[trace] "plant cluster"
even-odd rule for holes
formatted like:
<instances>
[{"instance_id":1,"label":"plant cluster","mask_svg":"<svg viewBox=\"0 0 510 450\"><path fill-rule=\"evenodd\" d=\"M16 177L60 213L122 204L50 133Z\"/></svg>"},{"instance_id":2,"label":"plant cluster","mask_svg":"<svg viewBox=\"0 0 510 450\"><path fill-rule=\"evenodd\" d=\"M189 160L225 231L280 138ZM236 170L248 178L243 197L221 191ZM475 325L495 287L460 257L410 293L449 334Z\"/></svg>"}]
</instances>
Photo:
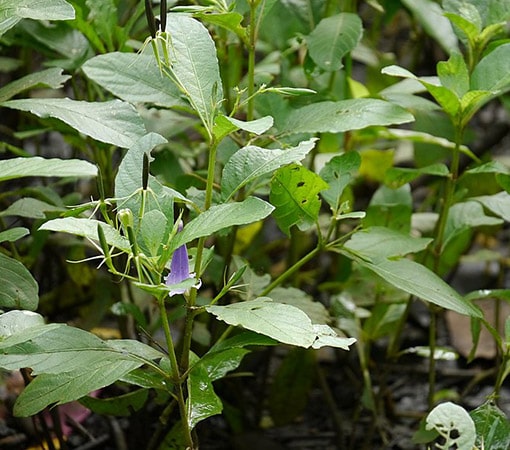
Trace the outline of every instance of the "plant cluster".
<instances>
[{"instance_id":1,"label":"plant cluster","mask_svg":"<svg viewBox=\"0 0 510 450\"><path fill-rule=\"evenodd\" d=\"M510 424L496 402L510 370L510 318L501 331L478 306L479 299L496 298L497 305L510 299L503 279L508 260L504 248L478 253L480 260L497 263L501 283L488 289L460 293L444 280L455 271L478 237L499 236L510 219L510 166L490 146L472 147L478 113L493 106L505 111L510 80L509 2L493 0L373 0L367 1L213 0L192 2L109 0L0 0L0 74L7 82L0 87L1 126L0 297L0 369L22 371L26 385L13 406L16 416L34 416L76 400L94 412L119 416L143 412L154 419L144 445L149 449L199 449L201 422L222 412L233 434L249 414L260 421L260 412L247 412L221 387L240 377L254 377L243 366L245 360L275 359L274 346L286 349L279 370L256 374L274 386L271 399L259 401L277 425L291 422L303 411L316 372L337 426L338 448L347 448L346 424L335 416L336 406L315 351L327 346L355 356L362 383L357 409L374 415L374 430L387 445L384 400L373 384L378 365L417 352L428 362L428 408L414 442L446 449L506 449L510 444ZM437 361L452 353L437 345L438 327L446 310L470 318L473 359L482 327L490 332L498 351L492 396L470 413L454 403L439 403ZM405 335L415 303L425 304L430 323L427 343L407 349ZM410 48L383 48L408 26ZM119 325L113 340L100 335L98 327L114 317ZM386 355L374 363L372 350L384 344ZM55 425L61 449L68 445Z\"/></svg>"}]
</instances>

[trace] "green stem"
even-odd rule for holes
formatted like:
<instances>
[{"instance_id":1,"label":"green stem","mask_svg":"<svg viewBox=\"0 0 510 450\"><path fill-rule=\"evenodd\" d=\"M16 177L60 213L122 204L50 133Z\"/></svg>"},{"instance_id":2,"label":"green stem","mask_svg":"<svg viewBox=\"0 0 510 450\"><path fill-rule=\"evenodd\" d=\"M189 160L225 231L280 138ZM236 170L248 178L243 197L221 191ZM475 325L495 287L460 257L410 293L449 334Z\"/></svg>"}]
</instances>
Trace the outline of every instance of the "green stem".
<instances>
[{"instance_id":1,"label":"green stem","mask_svg":"<svg viewBox=\"0 0 510 450\"><path fill-rule=\"evenodd\" d=\"M299 260L280 275L263 290L260 295L265 296L284 281L290 277L294 274L304 265L315 257L322 250L322 246L318 246L304 256Z\"/></svg>"},{"instance_id":2,"label":"green stem","mask_svg":"<svg viewBox=\"0 0 510 450\"><path fill-rule=\"evenodd\" d=\"M254 114L254 103L255 83L254 79L255 69L255 50L257 35L256 12L258 2L253 0L249 2L250 6L249 38L248 49L248 72L247 76L248 80L247 92L248 96L247 113L247 120L249 121L253 120Z\"/></svg>"},{"instance_id":3,"label":"green stem","mask_svg":"<svg viewBox=\"0 0 510 450\"><path fill-rule=\"evenodd\" d=\"M181 378L174 345L165 305L164 297L159 297L158 302L163 328L168 349L168 353L170 362L170 366L172 381L175 383L176 397L179 409L184 437L187 447L193 450L194 446L191 431L187 419L187 411L183 385L184 382Z\"/></svg>"},{"instance_id":4,"label":"green stem","mask_svg":"<svg viewBox=\"0 0 510 450\"><path fill-rule=\"evenodd\" d=\"M436 308L431 304L429 308L430 314L429 337L429 350L430 354L429 359L429 367L428 380L429 386L428 399L428 403L429 409L432 409L434 405L436 378L435 368L436 366L435 354L436 346L437 324L437 312Z\"/></svg>"}]
</instances>

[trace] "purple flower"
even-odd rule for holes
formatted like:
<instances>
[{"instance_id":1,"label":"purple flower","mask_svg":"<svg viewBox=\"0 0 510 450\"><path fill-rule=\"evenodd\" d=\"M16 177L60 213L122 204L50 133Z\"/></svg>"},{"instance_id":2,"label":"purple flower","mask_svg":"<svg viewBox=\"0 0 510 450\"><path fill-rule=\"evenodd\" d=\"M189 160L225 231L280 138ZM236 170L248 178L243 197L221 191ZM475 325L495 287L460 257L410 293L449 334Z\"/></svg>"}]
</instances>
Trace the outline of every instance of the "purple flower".
<instances>
[{"instance_id":1,"label":"purple flower","mask_svg":"<svg viewBox=\"0 0 510 450\"><path fill-rule=\"evenodd\" d=\"M165 278L165 282L167 286L171 286L180 284L184 285L170 289L169 294L171 296L187 293L191 287L199 288L201 285L201 280L195 280L195 273L190 272L187 246L184 244L176 249L172 257L170 269L170 273ZM183 283L187 280L194 280L195 284ZM178 228L179 233L182 230L183 226L181 221Z\"/></svg>"}]
</instances>

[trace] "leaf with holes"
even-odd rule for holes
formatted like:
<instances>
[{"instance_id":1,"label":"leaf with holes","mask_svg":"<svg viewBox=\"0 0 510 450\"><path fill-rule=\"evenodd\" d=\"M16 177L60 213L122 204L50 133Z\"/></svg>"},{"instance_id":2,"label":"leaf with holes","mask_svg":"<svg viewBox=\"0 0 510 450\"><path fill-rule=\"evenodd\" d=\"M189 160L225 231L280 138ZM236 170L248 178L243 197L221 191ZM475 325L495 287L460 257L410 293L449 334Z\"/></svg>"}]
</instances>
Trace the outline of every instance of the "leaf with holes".
<instances>
[{"instance_id":1,"label":"leaf with holes","mask_svg":"<svg viewBox=\"0 0 510 450\"><path fill-rule=\"evenodd\" d=\"M328 184L319 176L302 166L295 164L291 164L280 169L276 172L271 182L270 201L275 207L274 216L281 230L288 235L290 235L290 229L294 224L301 230L306 230L317 221L321 203L318 193L328 188Z\"/></svg>"},{"instance_id":2,"label":"leaf with holes","mask_svg":"<svg viewBox=\"0 0 510 450\"><path fill-rule=\"evenodd\" d=\"M428 415L426 419L426 429L429 430L435 429L441 436L445 440L444 444L436 444L437 448L446 450L451 448L466 449L472 449L475 443L476 437L476 432L474 422L464 408L450 402L446 402L435 407Z\"/></svg>"}]
</instances>

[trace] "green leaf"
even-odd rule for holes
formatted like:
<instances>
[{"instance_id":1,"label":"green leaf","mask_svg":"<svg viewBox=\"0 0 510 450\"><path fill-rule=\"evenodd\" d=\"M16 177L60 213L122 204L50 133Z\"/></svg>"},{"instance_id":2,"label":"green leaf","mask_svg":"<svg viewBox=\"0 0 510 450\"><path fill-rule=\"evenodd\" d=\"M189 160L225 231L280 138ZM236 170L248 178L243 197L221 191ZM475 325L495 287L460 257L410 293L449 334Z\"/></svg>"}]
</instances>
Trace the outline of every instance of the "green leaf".
<instances>
[{"instance_id":1,"label":"green leaf","mask_svg":"<svg viewBox=\"0 0 510 450\"><path fill-rule=\"evenodd\" d=\"M234 193L251 182L258 178L271 173L278 169L284 165L300 161L314 148L316 139L310 139L310 140L302 142L297 146L286 150L276 149L269 149L253 146L244 147L238 150L228 161L223 170L221 190L222 194L226 199L231 198Z\"/></svg>"},{"instance_id":2,"label":"green leaf","mask_svg":"<svg viewBox=\"0 0 510 450\"><path fill-rule=\"evenodd\" d=\"M52 68L33 73L18 79L0 88L0 102L5 101L23 91L35 88L44 87L55 89L62 87L63 85L71 76L62 74L62 69L58 68Z\"/></svg>"},{"instance_id":3,"label":"green leaf","mask_svg":"<svg viewBox=\"0 0 510 450\"><path fill-rule=\"evenodd\" d=\"M37 176L38 177L93 177L97 175L97 167L87 161L74 159L65 160L53 158L47 159L35 156L26 158L22 157L3 160L0 166L0 181L4 181L16 178Z\"/></svg>"},{"instance_id":4,"label":"green leaf","mask_svg":"<svg viewBox=\"0 0 510 450\"><path fill-rule=\"evenodd\" d=\"M468 92L470 82L468 69L462 55L457 52L452 52L448 61L442 61L437 64L437 72L442 85L443 86L456 94L459 99L463 97Z\"/></svg>"},{"instance_id":5,"label":"green leaf","mask_svg":"<svg viewBox=\"0 0 510 450\"><path fill-rule=\"evenodd\" d=\"M371 200L366 212L366 216L363 221L364 228L368 228L372 226L383 226L407 233L410 231L413 198L412 200L410 185L406 184L397 189L391 189L387 186L383 185L376 191Z\"/></svg>"},{"instance_id":6,"label":"green leaf","mask_svg":"<svg viewBox=\"0 0 510 450\"><path fill-rule=\"evenodd\" d=\"M223 406L221 401L214 391L212 381L203 366L199 365L193 367L187 380L188 396L186 404L187 410L187 419L188 425L192 430L197 423L207 418L221 413Z\"/></svg>"},{"instance_id":7,"label":"green leaf","mask_svg":"<svg viewBox=\"0 0 510 450\"><path fill-rule=\"evenodd\" d=\"M240 364L245 355L250 351L239 346L237 347L232 347L224 349L220 351L216 349L212 350L207 353L198 361L194 367L199 365L204 368L211 381L215 381L222 378L231 371L236 369Z\"/></svg>"},{"instance_id":8,"label":"green leaf","mask_svg":"<svg viewBox=\"0 0 510 450\"><path fill-rule=\"evenodd\" d=\"M93 28L95 32L102 41L105 42L108 49L112 49L114 46L114 36L118 18L118 11L114 0L104 0L100 1L92 0L86 0L86 5L89 10L87 20Z\"/></svg>"},{"instance_id":9,"label":"green leaf","mask_svg":"<svg viewBox=\"0 0 510 450\"><path fill-rule=\"evenodd\" d=\"M234 125L237 129L241 129L245 131L259 135L263 133L269 129L273 126L273 118L270 116L266 116L255 120L249 121L244 121L236 119L231 117L225 116L226 119Z\"/></svg>"},{"instance_id":10,"label":"green leaf","mask_svg":"<svg viewBox=\"0 0 510 450\"><path fill-rule=\"evenodd\" d=\"M37 99L15 100L4 102L0 105L7 107L32 113L42 118L52 117L61 120L78 131L97 140L124 148L130 147L146 133L142 120L133 106L127 103L117 100L105 102L89 102L72 100L67 98L50 98L48 99Z\"/></svg>"},{"instance_id":11,"label":"green leaf","mask_svg":"<svg viewBox=\"0 0 510 450\"><path fill-rule=\"evenodd\" d=\"M0 243L3 242L14 242L29 234L30 234L30 232L27 228L23 227L14 227L1 232L0 233Z\"/></svg>"},{"instance_id":12,"label":"green leaf","mask_svg":"<svg viewBox=\"0 0 510 450\"><path fill-rule=\"evenodd\" d=\"M501 219L485 215L481 204L475 201L466 201L468 202L457 203L450 208L445 229L443 248L444 249L448 243L461 233L474 228L482 226L492 226L499 225L503 223ZM496 198L496 201L486 200L486 202L495 208L499 208L500 206ZM500 212L505 214L505 210Z\"/></svg>"},{"instance_id":13,"label":"green leaf","mask_svg":"<svg viewBox=\"0 0 510 450\"><path fill-rule=\"evenodd\" d=\"M447 449L454 447L460 449L472 449L475 443L476 437L476 432L474 422L464 408L447 401L435 407L428 415L426 419L426 429L429 430L435 429L446 441L442 448Z\"/></svg>"},{"instance_id":14,"label":"green leaf","mask_svg":"<svg viewBox=\"0 0 510 450\"><path fill-rule=\"evenodd\" d=\"M498 47L487 55L477 64L471 76L471 90L492 91L496 96L510 89L510 43Z\"/></svg>"},{"instance_id":15,"label":"green leaf","mask_svg":"<svg viewBox=\"0 0 510 450\"><path fill-rule=\"evenodd\" d=\"M439 163L419 168L407 168L393 167L387 170L384 179L385 184L394 189L396 189L414 180L422 175L430 175L442 177L449 177L449 172L448 167L444 164Z\"/></svg>"},{"instance_id":16,"label":"green leaf","mask_svg":"<svg viewBox=\"0 0 510 450\"><path fill-rule=\"evenodd\" d=\"M312 300L312 297L300 289L292 287L285 287L279 286L271 291L271 297L273 301L280 303L291 305L300 309L309 317L313 324L327 324L331 322L331 317L327 309L321 302Z\"/></svg>"},{"instance_id":17,"label":"green leaf","mask_svg":"<svg viewBox=\"0 0 510 450\"><path fill-rule=\"evenodd\" d=\"M329 184L329 188L321 192L322 197L326 200L333 210L335 212L339 211L341 203L342 194L345 188L353 179L355 174L359 169L361 163L361 159L358 152L347 152L341 155L335 156L321 169L319 174L324 181Z\"/></svg>"},{"instance_id":18,"label":"green leaf","mask_svg":"<svg viewBox=\"0 0 510 450\"><path fill-rule=\"evenodd\" d=\"M497 407L494 403L489 401L469 413L474 422L476 429L476 445L480 448L484 448L492 450L508 450L510 447L510 422L503 411Z\"/></svg>"},{"instance_id":19,"label":"green leaf","mask_svg":"<svg viewBox=\"0 0 510 450\"><path fill-rule=\"evenodd\" d=\"M5 255L0 252L0 284L2 287L0 290L0 307L33 310L37 309L38 303L38 284L30 273L22 263Z\"/></svg>"},{"instance_id":20,"label":"green leaf","mask_svg":"<svg viewBox=\"0 0 510 450\"><path fill-rule=\"evenodd\" d=\"M128 149L121 162L115 180L115 195L117 199L118 208L126 208L132 211L135 224L138 224L139 213L142 206L143 168L143 162L145 153L151 162L150 152L154 148L159 145L166 143L166 139L156 133L148 133ZM153 210L158 210L164 213L167 218L169 230L173 225L173 205L174 197L186 202L186 198L176 191L167 187L162 185L153 175L149 174L148 179L148 191L145 196L144 211L147 213Z\"/></svg>"},{"instance_id":21,"label":"green leaf","mask_svg":"<svg viewBox=\"0 0 510 450\"><path fill-rule=\"evenodd\" d=\"M327 132L336 133L365 128L369 126L380 126L406 123L414 120L413 116L401 107L383 100L363 99L352 99L334 102L327 101L314 103L291 111L280 131L288 133L306 133Z\"/></svg>"},{"instance_id":22,"label":"green leaf","mask_svg":"<svg viewBox=\"0 0 510 450\"><path fill-rule=\"evenodd\" d=\"M291 423L297 417L302 414L308 402L309 395L316 372L316 362L314 354L312 351L300 348L295 348L290 351L283 360L280 366L274 375L269 394L268 403L268 408L272 418L276 426L280 426Z\"/></svg>"},{"instance_id":23,"label":"green leaf","mask_svg":"<svg viewBox=\"0 0 510 450\"><path fill-rule=\"evenodd\" d=\"M64 325L53 324L30 327L22 332L13 335L0 342L0 366L9 370L30 367L37 376L23 392L17 400L14 410L16 415L27 416L35 414L47 406L53 404L60 404L79 399L92 391L109 385L136 368L155 359L161 358L165 355L137 341L104 341L86 331Z\"/></svg>"},{"instance_id":24,"label":"green leaf","mask_svg":"<svg viewBox=\"0 0 510 450\"><path fill-rule=\"evenodd\" d=\"M510 195L506 192L500 192L493 195L480 196L469 199L478 202L493 213L502 218L506 221L510 223Z\"/></svg>"},{"instance_id":25,"label":"green leaf","mask_svg":"<svg viewBox=\"0 0 510 450\"><path fill-rule=\"evenodd\" d=\"M222 99L222 87L215 45L208 31L200 22L187 16L178 14L167 14L167 29L171 34L171 39L168 43L167 48L171 61L170 73L199 116L210 134L212 134L215 115Z\"/></svg>"},{"instance_id":26,"label":"green leaf","mask_svg":"<svg viewBox=\"0 0 510 450\"><path fill-rule=\"evenodd\" d=\"M42 219L46 218L46 212L63 212L67 210L63 207L58 207L34 198L29 197L25 198L21 198L13 203L5 210L0 212L0 217L13 216L17 216L31 218L38 218Z\"/></svg>"},{"instance_id":27,"label":"green leaf","mask_svg":"<svg viewBox=\"0 0 510 450\"><path fill-rule=\"evenodd\" d=\"M274 302L269 297L260 297L254 300L223 306L207 306L206 310L228 324L245 328L270 337L284 343L307 348L311 347L322 338L333 337L335 346L346 349L355 341L354 339L338 337L331 328L324 325L312 325L310 318L301 310L293 306ZM319 346L332 344L321 344Z\"/></svg>"},{"instance_id":28,"label":"green leaf","mask_svg":"<svg viewBox=\"0 0 510 450\"><path fill-rule=\"evenodd\" d=\"M461 314L479 318L482 317L481 312L470 302L468 302L438 276L424 266L408 259L394 260L381 260L376 263L371 262L347 251L342 251L346 256L354 260L362 266L379 275L382 279L405 292L444 308L455 311Z\"/></svg>"},{"instance_id":29,"label":"green leaf","mask_svg":"<svg viewBox=\"0 0 510 450\"><path fill-rule=\"evenodd\" d=\"M397 327L397 323L402 317L406 309L406 303L383 303L379 302L372 308L370 317L364 322L363 331L367 339L374 341L386 335L393 335Z\"/></svg>"},{"instance_id":30,"label":"green leaf","mask_svg":"<svg viewBox=\"0 0 510 450\"><path fill-rule=\"evenodd\" d=\"M225 29L233 32L240 38L244 41L247 37L246 28L242 27L243 16L236 12L227 12L223 13L197 13L195 16L202 21L217 25Z\"/></svg>"},{"instance_id":31,"label":"green leaf","mask_svg":"<svg viewBox=\"0 0 510 450\"><path fill-rule=\"evenodd\" d=\"M359 231L353 234L351 238L346 242L344 246L351 251L372 262L376 263L382 259L400 257L404 256L410 253L416 253L422 251L434 240L430 238L418 238L384 227L371 227Z\"/></svg>"},{"instance_id":32,"label":"green leaf","mask_svg":"<svg viewBox=\"0 0 510 450\"><path fill-rule=\"evenodd\" d=\"M319 192L328 188L328 184L324 180L314 173L302 166L295 164L291 164L280 169L276 172L271 181L270 201L275 207L274 216L281 230L288 235L290 235L290 229L294 224L301 230L305 230L312 226L317 221L321 203L319 196Z\"/></svg>"},{"instance_id":33,"label":"green leaf","mask_svg":"<svg viewBox=\"0 0 510 450\"><path fill-rule=\"evenodd\" d=\"M325 18L320 21L306 40L310 56L317 65L324 70L329 71L337 71L343 66L342 60L345 55L353 50L360 40L363 32L361 19L357 14L349 13L342 13Z\"/></svg>"},{"instance_id":34,"label":"green leaf","mask_svg":"<svg viewBox=\"0 0 510 450\"><path fill-rule=\"evenodd\" d=\"M97 398L89 396L82 397L79 401L84 406L97 414L116 416L130 416L134 412L138 411L143 407L149 396L149 391L146 389L139 389L134 391L114 397L108 398Z\"/></svg>"},{"instance_id":35,"label":"green leaf","mask_svg":"<svg viewBox=\"0 0 510 450\"><path fill-rule=\"evenodd\" d=\"M450 23L444 16L444 12L440 5L431 0L402 0L402 2L412 13L415 18L422 26L425 31L438 42L441 47L448 53L459 50L456 36Z\"/></svg>"},{"instance_id":36,"label":"green leaf","mask_svg":"<svg viewBox=\"0 0 510 450\"><path fill-rule=\"evenodd\" d=\"M130 252L130 244L127 238L123 236L113 227L106 223L93 219L68 217L51 220L41 225L40 230L48 230L58 232L63 232L88 238L98 242L97 226L102 226L106 240L108 244L126 252Z\"/></svg>"},{"instance_id":37,"label":"green leaf","mask_svg":"<svg viewBox=\"0 0 510 450\"><path fill-rule=\"evenodd\" d=\"M104 88L123 100L132 103L147 103L167 107L171 107L184 104L181 93L175 84L169 78L162 75L155 60L152 55L114 52L90 58L82 67L87 77L94 81Z\"/></svg>"},{"instance_id":38,"label":"green leaf","mask_svg":"<svg viewBox=\"0 0 510 450\"><path fill-rule=\"evenodd\" d=\"M272 205L258 198L253 197L249 197L242 202L229 203L214 206L202 213L186 225L182 231L178 233L172 240L170 246L170 250L174 250L180 246L185 244L197 238L211 235L224 228L236 225L242 225L255 222L263 219L269 215L274 209Z\"/></svg>"},{"instance_id":39,"label":"green leaf","mask_svg":"<svg viewBox=\"0 0 510 450\"><path fill-rule=\"evenodd\" d=\"M31 311L19 310L12 310L0 315L0 341L11 336L25 331L26 329L37 326L44 325L44 318L39 314Z\"/></svg>"},{"instance_id":40,"label":"green leaf","mask_svg":"<svg viewBox=\"0 0 510 450\"><path fill-rule=\"evenodd\" d=\"M15 25L22 19L47 20L68 20L73 19L75 15L73 7L69 3L64 0L0 0L0 36Z\"/></svg>"}]
</instances>

